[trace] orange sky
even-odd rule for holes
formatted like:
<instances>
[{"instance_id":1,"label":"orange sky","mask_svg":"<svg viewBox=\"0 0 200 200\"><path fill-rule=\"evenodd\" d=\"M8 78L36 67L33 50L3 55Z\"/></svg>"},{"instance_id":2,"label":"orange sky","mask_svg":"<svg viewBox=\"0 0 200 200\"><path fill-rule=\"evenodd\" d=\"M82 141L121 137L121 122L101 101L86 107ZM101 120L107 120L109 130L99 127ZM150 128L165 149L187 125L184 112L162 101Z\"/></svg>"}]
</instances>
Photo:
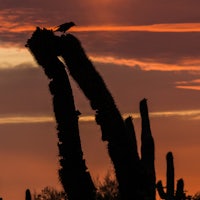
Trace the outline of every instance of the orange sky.
<instances>
[{"instance_id":1,"label":"orange sky","mask_svg":"<svg viewBox=\"0 0 200 200\"><path fill-rule=\"evenodd\" d=\"M56 131L51 99L48 89L48 81L41 69L24 46L37 26L53 29L57 25L69 21L74 21L78 26L71 28L71 33L80 39L87 54L101 75L112 94L119 109L124 116L131 114L134 119L135 128L137 133L138 147L140 149L140 136L141 128L139 114L139 101L145 97L148 101L152 131L156 146L156 163L157 180L161 179L165 184L165 174L166 169L165 156L168 151L172 151L174 156L176 180L182 177L185 181L185 185L188 195L200 191L199 179L200 175L200 164L199 160L200 154L200 77L200 17L199 10L200 2L196 0L192 1L187 0L179 1L178 0L162 2L158 0L117 0L114 5L112 1L93 1L87 0L83 3L79 0L75 0L66 3L60 0L55 1L23 0L18 1L10 0L0 0L0 111L0 157L2 161L0 175L0 196L7 200L23 199L25 190L29 188L33 191L39 191L47 185L60 188L57 172L59 168ZM90 109L88 101L74 82L70 77L77 108L81 111L80 124L80 129L82 145L88 167L94 178L106 173L112 166L108 157L105 143L101 141L100 128L94 123L94 112Z\"/></svg>"}]
</instances>

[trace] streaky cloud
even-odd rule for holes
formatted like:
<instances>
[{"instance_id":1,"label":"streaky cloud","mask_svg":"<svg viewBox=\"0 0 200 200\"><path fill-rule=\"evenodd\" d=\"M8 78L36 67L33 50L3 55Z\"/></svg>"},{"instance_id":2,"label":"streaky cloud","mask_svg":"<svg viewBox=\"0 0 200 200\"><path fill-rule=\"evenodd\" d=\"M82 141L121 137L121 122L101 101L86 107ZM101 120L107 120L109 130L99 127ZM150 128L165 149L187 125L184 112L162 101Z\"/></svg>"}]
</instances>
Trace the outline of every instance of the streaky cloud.
<instances>
[{"instance_id":1,"label":"streaky cloud","mask_svg":"<svg viewBox=\"0 0 200 200\"><path fill-rule=\"evenodd\" d=\"M140 68L141 70L148 71L154 70L159 71L200 71L200 69L199 65L200 61L196 65L194 64L192 65L188 63L186 65L184 62L184 58L179 64L161 63L157 62L154 60L147 59L142 61L141 60L125 58L119 58L111 56L90 56L90 59L95 62L107 64L113 64L118 65L131 67L136 68ZM192 59L191 62L192 64Z\"/></svg>"},{"instance_id":2,"label":"streaky cloud","mask_svg":"<svg viewBox=\"0 0 200 200\"><path fill-rule=\"evenodd\" d=\"M181 89L194 90L198 90L199 92L200 88L200 79L193 79L195 80L185 81L177 81L176 84L176 88Z\"/></svg>"},{"instance_id":3,"label":"streaky cloud","mask_svg":"<svg viewBox=\"0 0 200 200\"><path fill-rule=\"evenodd\" d=\"M200 32L200 23L168 23L164 23L162 24L140 25L130 25L126 26L120 25L112 25L100 26L102 25L94 26L91 25L87 26L76 26L71 29L70 32L134 32L138 31L143 32L175 32L179 33L184 32ZM12 17L7 17L7 12L4 13L4 12L0 12L0 14L2 13L2 15L0 18L1 23L2 23L0 27L0 33L7 32L14 33L31 32L35 30L36 26L38 26L42 25L48 29L53 29L54 25L49 24L45 21L40 20L42 21L36 20L34 22L34 26L31 20L22 23L22 22L18 20L17 21L15 20L19 17L16 15L12 15Z\"/></svg>"},{"instance_id":4,"label":"streaky cloud","mask_svg":"<svg viewBox=\"0 0 200 200\"><path fill-rule=\"evenodd\" d=\"M16 115L8 116L9 115L3 116L4 115L0 116L0 123L1 125L6 124L20 124L47 123L54 123L55 121L54 117L52 116L45 115L37 116L25 116L27 115L21 116L23 115L19 116ZM194 120L200 119L200 110L179 110L175 111L167 111L151 112L149 113L150 117L154 118L154 117L158 118L169 117L178 117L178 118ZM79 117L79 122L91 122L95 121L95 116L93 115L83 115ZM129 116L133 117L133 119L137 119L140 118L140 114L139 113L135 113L129 112L131 113L125 113L121 116L123 116L123 118L127 118Z\"/></svg>"},{"instance_id":5,"label":"streaky cloud","mask_svg":"<svg viewBox=\"0 0 200 200\"><path fill-rule=\"evenodd\" d=\"M192 86L188 85L186 86L176 86L176 88L181 89L194 90L198 90L199 92L200 88L200 85L196 86Z\"/></svg>"},{"instance_id":6,"label":"streaky cloud","mask_svg":"<svg viewBox=\"0 0 200 200\"><path fill-rule=\"evenodd\" d=\"M27 50L27 49L23 48L25 49L14 47L0 47L0 53L3 59L0 60L0 69L12 68L16 68L19 65L21 65L29 67L35 67L37 66L32 57ZM23 66L19 66L21 67Z\"/></svg>"},{"instance_id":7,"label":"streaky cloud","mask_svg":"<svg viewBox=\"0 0 200 200\"><path fill-rule=\"evenodd\" d=\"M1 116L0 119L0 124L19 124L36 123L42 123L53 122L53 117L47 116Z\"/></svg>"},{"instance_id":8,"label":"streaky cloud","mask_svg":"<svg viewBox=\"0 0 200 200\"><path fill-rule=\"evenodd\" d=\"M165 117L179 117L179 118L181 117L183 119L187 119L185 118L191 117L190 120L195 119L197 119L197 115L200 119L200 110L177 110L172 111L167 111L151 112L149 113L150 117L162 118ZM131 116L136 119L141 117L139 113L126 113L123 115L124 117L125 118L129 116Z\"/></svg>"},{"instance_id":9,"label":"streaky cloud","mask_svg":"<svg viewBox=\"0 0 200 200\"><path fill-rule=\"evenodd\" d=\"M127 32L129 31L138 31L157 32L200 32L200 23L171 23L169 24L158 24L146 25L120 26L78 26L73 28L72 32L88 32L107 31Z\"/></svg>"}]
</instances>

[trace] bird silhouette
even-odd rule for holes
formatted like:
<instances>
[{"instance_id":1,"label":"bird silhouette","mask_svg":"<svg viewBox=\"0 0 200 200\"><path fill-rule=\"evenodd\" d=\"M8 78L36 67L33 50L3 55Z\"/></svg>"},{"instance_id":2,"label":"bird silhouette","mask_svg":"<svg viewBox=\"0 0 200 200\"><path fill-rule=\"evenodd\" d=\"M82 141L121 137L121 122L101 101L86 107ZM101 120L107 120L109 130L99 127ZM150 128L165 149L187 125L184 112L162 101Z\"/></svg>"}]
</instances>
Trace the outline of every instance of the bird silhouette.
<instances>
[{"instance_id":1,"label":"bird silhouette","mask_svg":"<svg viewBox=\"0 0 200 200\"><path fill-rule=\"evenodd\" d=\"M62 24L56 27L56 30L54 32L58 31L61 32L65 33L67 30L73 26L75 26L75 23L73 22L68 22L63 24Z\"/></svg>"}]
</instances>

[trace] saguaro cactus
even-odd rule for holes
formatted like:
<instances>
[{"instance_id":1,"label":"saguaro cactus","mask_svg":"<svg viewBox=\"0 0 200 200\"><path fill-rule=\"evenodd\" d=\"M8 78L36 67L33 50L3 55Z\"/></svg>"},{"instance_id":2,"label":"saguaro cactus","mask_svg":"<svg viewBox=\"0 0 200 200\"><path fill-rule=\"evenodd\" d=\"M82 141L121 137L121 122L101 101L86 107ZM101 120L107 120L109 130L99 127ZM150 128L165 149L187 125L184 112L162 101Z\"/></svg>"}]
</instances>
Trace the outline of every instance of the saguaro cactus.
<instances>
[{"instance_id":1,"label":"saguaro cactus","mask_svg":"<svg viewBox=\"0 0 200 200\"><path fill-rule=\"evenodd\" d=\"M137 199L138 200L155 200L155 180L154 157L154 143L151 133L146 99L142 100L140 104L140 110L142 121L142 136L141 159L138 157L137 146L134 129L132 121L130 117L124 120L115 104L113 98L100 75L95 69L92 63L86 55L80 43L77 38L70 34L55 37L51 31L43 30L39 29L39 27L27 44L39 64L43 66L46 74L51 80L49 87L52 95L55 115L58 125L59 147L61 168L60 173L61 181L68 194L82 195L78 197L74 196L74 200L81 199L92 199L92 193L94 190L88 175L86 172L87 168L84 164L78 134L78 117L75 108L71 88L63 65L57 58L58 55L62 56L72 77L74 78L90 102L91 106L96 112L96 123L101 126L102 134L102 139L108 141L108 151L114 166L115 172L119 185L119 191L123 200ZM91 194L87 197L86 193Z\"/></svg>"},{"instance_id":2,"label":"saguaro cactus","mask_svg":"<svg viewBox=\"0 0 200 200\"><path fill-rule=\"evenodd\" d=\"M62 184L67 195L69 200L75 200L84 199L91 200L95 199L95 188L93 182L89 173L86 166L82 151L79 133L78 124L78 115L80 114L75 108L73 96L71 88L68 77L63 64L57 57L57 50L55 41L57 41L57 37L54 36L52 31L42 30L38 28L33 35L31 39L28 40L27 46L33 54L37 61L43 68L47 77L51 80L49 84L49 88L51 93L53 97L53 106L56 120L57 124L58 136L59 142L58 143L60 162L61 167L59 171L59 177Z\"/></svg>"},{"instance_id":3,"label":"saguaro cactus","mask_svg":"<svg viewBox=\"0 0 200 200\"><path fill-rule=\"evenodd\" d=\"M143 157L140 162L137 152L135 137L130 134L134 134L133 125L130 119L124 121L116 105L112 96L108 90L103 80L99 74L95 69L92 63L88 58L79 42L73 35L69 34L61 37L60 48L61 56L63 57L72 77L74 78L90 102L91 106L96 112L96 122L100 125L102 132L102 139L108 141L108 151L114 166L117 179L119 184L119 189L123 200L132 198L143 199L144 194L150 199L155 199L155 180L154 157L154 148L153 139L151 135L148 113L146 102L146 100L141 101L141 113L143 124L142 142L143 144L142 151ZM143 167L142 172L140 171L142 165ZM145 151L146 147L148 150Z\"/></svg>"},{"instance_id":4,"label":"saguaro cactus","mask_svg":"<svg viewBox=\"0 0 200 200\"><path fill-rule=\"evenodd\" d=\"M148 100L144 99L140 102L140 112L142 120L142 125L141 144L141 166L143 170L143 173L142 184L144 188L144 195L145 193L144 199L151 199L155 198L155 183L156 181L155 166L154 162L155 158L155 152L154 141L151 133L150 122L148 112L147 101Z\"/></svg>"},{"instance_id":5,"label":"saguaro cactus","mask_svg":"<svg viewBox=\"0 0 200 200\"><path fill-rule=\"evenodd\" d=\"M171 200L183 200L187 197L185 197L184 188L184 183L183 179L179 179L177 182L176 193L174 186L175 186L174 181L174 167L173 156L172 152L168 152L166 156L167 166L167 181L166 192L164 191L162 181L158 181L157 186L157 188L159 195L162 199Z\"/></svg>"}]
</instances>

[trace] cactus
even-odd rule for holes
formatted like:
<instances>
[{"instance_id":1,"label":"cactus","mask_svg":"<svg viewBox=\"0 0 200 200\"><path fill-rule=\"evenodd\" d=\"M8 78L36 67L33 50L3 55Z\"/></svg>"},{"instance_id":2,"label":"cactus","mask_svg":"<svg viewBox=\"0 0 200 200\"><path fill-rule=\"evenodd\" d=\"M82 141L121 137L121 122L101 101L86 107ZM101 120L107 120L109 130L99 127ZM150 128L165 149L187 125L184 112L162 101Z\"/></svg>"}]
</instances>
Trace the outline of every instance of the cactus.
<instances>
[{"instance_id":1,"label":"cactus","mask_svg":"<svg viewBox=\"0 0 200 200\"><path fill-rule=\"evenodd\" d=\"M153 139L151 136L146 100L141 101L141 113L143 124L142 142L143 144L142 151L143 157L140 162L137 152L137 147L133 127L130 117L124 121L115 103L113 98L100 75L95 69L92 63L88 58L83 49L79 41L71 34L61 37L60 48L61 56L63 57L71 75L78 84L87 98L89 99L92 109L96 111L96 121L98 125L100 125L102 132L102 141L108 141L108 152L115 168L115 172L119 185L119 189L122 199L130 199L132 198L143 199L145 193L149 199L155 199L155 180L154 157L154 148ZM141 171L140 165L143 166L142 173ZM145 154L144 152L151 152Z\"/></svg>"},{"instance_id":2,"label":"cactus","mask_svg":"<svg viewBox=\"0 0 200 200\"><path fill-rule=\"evenodd\" d=\"M150 123L148 113L147 101L148 100L144 99L140 102L140 112L142 120L142 125L141 144L141 166L143 169L143 174L142 181L145 197L144 195L144 199L155 199L155 185L156 181L155 166L154 162L155 158L155 152L154 141L151 132Z\"/></svg>"},{"instance_id":3,"label":"cactus","mask_svg":"<svg viewBox=\"0 0 200 200\"><path fill-rule=\"evenodd\" d=\"M85 163L83 156L80 139L78 125L78 115L80 114L75 108L73 96L71 88L68 77L63 64L57 57L57 48L54 47L57 43L57 37L53 35L53 31L48 31L44 29L37 28L37 30L33 34L32 38L28 40L26 47L27 46L33 54L37 61L43 68L47 77L51 80L49 84L49 88L51 93L53 97L53 105L55 117L57 123L58 137L59 141L58 143L60 163L59 177L62 184L67 195L69 200L86 199L90 200L95 199L95 187L92 180Z\"/></svg>"},{"instance_id":4,"label":"cactus","mask_svg":"<svg viewBox=\"0 0 200 200\"><path fill-rule=\"evenodd\" d=\"M29 189L27 189L25 193L25 200L31 200L32 198L31 197L31 193Z\"/></svg>"},{"instance_id":5,"label":"cactus","mask_svg":"<svg viewBox=\"0 0 200 200\"><path fill-rule=\"evenodd\" d=\"M160 198L168 200L182 200L186 199L186 197L184 191L184 183L183 179L179 179L177 182L177 188L175 193L174 184L174 167L173 156L172 152L168 152L166 156L167 166L167 181L166 192L164 191L162 181L158 181L156 187L157 185L157 190L160 197Z\"/></svg>"},{"instance_id":6,"label":"cactus","mask_svg":"<svg viewBox=\"0 0 200 200\"><path fill-rule=\"evenodd\" d=\"M130 117L124 120L115 104L114 100L101 77L87 57L79 41L72 34L63 35L60 37L53 35L52 31L48 31L44 29L37 28L31 39L29 39L26 46L30 49L39 64L43 67L46 74L51 81L49 87L53 98L53 102L55 117L58 124L58 129L60 161L61 168L60 171L60 178L65 190L68 195L69 199L85 199L92 200L95 189L83 160L78 129L78 113L75 109L73 97L69 81L63 64L58 60L57 56L61 55L71 75L76 81L90 102L92 109L96 111L96 123L101 126L102 134L102 140L108 142L108 152L113 163L117 180L118 180L120 195L123 200L135 199L140 200L146 199L151 200L155 200L155 180L154 157L154 142L151 133L146 98L140 102L140 110L142 121L142 136L141 159L139 158L137 150L137 144L135 136L134 127Z\"/></svg>"}]
</instances>

